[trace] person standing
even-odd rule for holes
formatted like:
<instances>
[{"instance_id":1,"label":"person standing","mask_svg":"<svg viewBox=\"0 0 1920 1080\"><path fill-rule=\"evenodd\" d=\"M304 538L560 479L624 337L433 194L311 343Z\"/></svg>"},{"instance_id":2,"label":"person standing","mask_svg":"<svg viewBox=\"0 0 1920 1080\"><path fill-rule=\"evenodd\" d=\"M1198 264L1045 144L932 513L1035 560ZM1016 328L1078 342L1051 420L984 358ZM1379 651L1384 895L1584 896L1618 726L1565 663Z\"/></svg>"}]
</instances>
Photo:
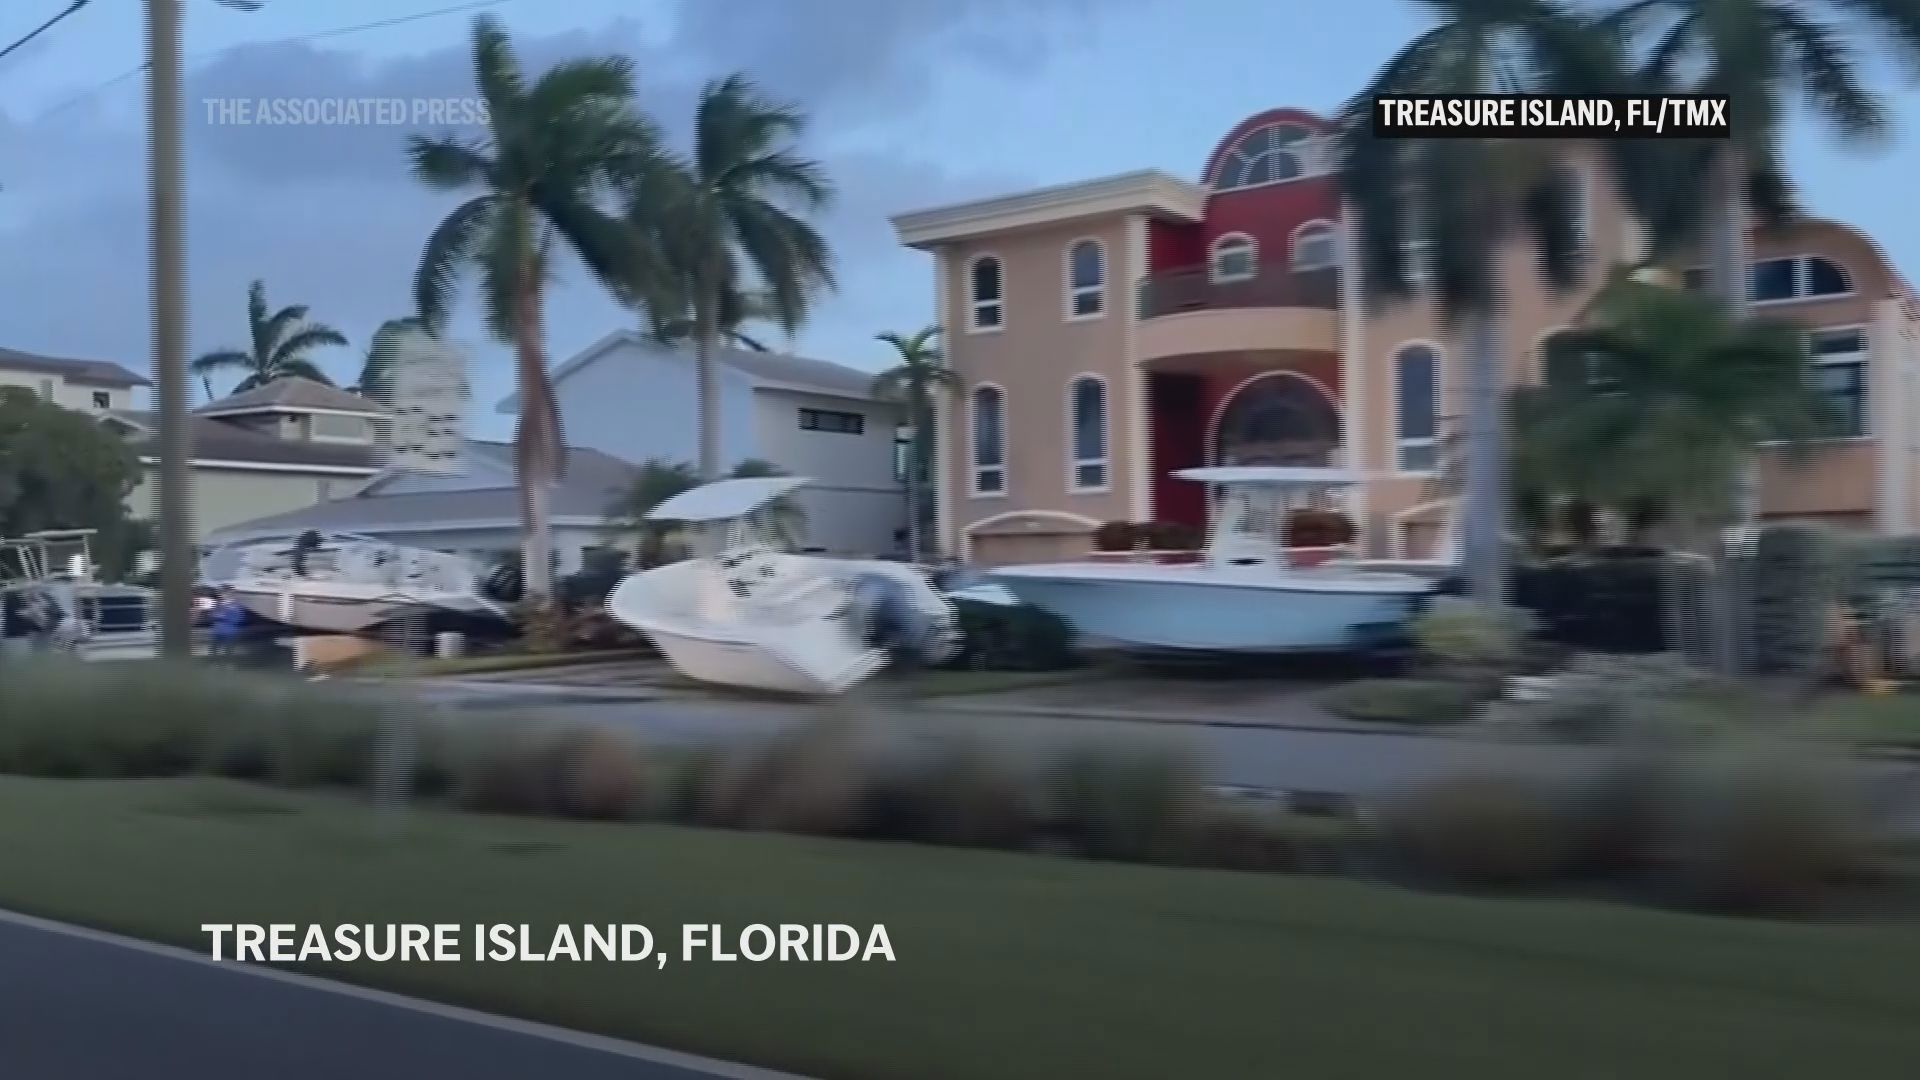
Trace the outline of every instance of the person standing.
<instances>
[{"instance_id":1,"label":"person standing","mask_svg":"<svg viewBox=\"0 0 1920 1080\"><path fill-rule=\"evenodd\" d=\"M248 616L247 609L236 600L230 588L224 588L219 591L218 600L209 616L211 647L211 654L215 659L230 660L238 655L238 648Z\"/></svg>"}]
</instances>

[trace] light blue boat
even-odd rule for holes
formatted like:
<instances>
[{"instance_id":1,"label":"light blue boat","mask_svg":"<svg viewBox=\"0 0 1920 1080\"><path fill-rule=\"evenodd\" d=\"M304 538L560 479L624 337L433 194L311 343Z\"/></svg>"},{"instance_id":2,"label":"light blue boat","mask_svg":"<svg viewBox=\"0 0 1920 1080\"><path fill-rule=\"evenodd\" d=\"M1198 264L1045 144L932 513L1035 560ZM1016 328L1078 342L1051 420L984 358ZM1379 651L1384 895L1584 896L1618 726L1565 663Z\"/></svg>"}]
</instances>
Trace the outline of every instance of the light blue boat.
<instances>
[{"instance_id":1,"label":"light blue boat","mask_svg":"<svg viewBox=\"0 0 1920 1080\"><path fill-rule=\"evenodd\" d=\"M1385 569L1382 564L1338 560L1311 567L1292 566L1278 535L1291 497L1356 484L1359 476L1346 470L1322 468L1218 467L1182 470L1174 476L1219 487L1221 495L1205 551L1195 565L1077 562L1002 567L989 575L1023 601L1055 613L1088 638L1130 650L1246 654L1362 650L1395 638L1439 586L1435 575Z\"/></svg>"}]
</instances>

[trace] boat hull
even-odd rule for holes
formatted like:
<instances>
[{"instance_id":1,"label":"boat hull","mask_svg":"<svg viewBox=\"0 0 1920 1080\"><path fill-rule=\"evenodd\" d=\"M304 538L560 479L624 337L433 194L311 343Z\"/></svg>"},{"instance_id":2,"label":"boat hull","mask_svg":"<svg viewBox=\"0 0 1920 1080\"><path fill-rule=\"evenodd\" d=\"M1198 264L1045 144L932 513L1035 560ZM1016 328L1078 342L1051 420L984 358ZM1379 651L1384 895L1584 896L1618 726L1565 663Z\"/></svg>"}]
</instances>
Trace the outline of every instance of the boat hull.
<instances>
[{"instance_id":1,"label":"boat hull","mask_svg":"<svg viewBox=\"0 0 1920 1080\"><path fill-rule=\"evenodd\" d=\"M330 634L356 634L424 608L407 602L295 594L278 591L254 591L235 588L234 599L261 619L297 629Z\"/></svg>"},{"instance_id":2,"label":"boat hull","mask_svg":"<svg viewBox=\"0 0 1920 1080\"><path fill-rule=\"evenodd\" d=\"M702 594L709 585L706 566L696 560L651 569L628 577L608 596L607 609L611 617L643 634L681 676L703 683L771 693L816 696L840 694L875 674L885 664L885 653L864 646L830 607L807 608L775 618L715 618L709 613L712 599Z\"/></svg>"},{"instance_id":3,"label":"boat hull","mask_svg":"<svg viewBox=\"0 0 1920 1080\"><path fill-rule=\"evenodd\" d=\"M1058 615L1084 637L1123 648L1146 651L1248 654L1350 651L1371 648L1390 639L1414 617L1433 588L1417 581L1391 589L1288 588L1284 584L1158 579L1121 580L1021 568L994 575L994 580L1023 601Z\"/></svg>"}]
</instances>

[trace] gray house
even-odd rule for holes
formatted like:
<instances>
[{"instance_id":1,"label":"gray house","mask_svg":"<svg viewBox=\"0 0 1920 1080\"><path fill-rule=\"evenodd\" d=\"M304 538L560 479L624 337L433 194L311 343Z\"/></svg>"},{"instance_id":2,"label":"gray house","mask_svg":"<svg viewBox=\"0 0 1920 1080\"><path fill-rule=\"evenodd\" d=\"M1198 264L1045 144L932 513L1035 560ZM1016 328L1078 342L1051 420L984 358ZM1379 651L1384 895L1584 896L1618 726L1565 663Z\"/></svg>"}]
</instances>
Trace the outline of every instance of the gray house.
<instances>
[{"instance_id":1,"label":"gray house","mask_svg":"<svg viewBox=\"0 0 1920 1080\"><path fill-rule=\"evenodd\" d=\"M309 529L362 534L401 544L481 558L521 548L521 516L510 443L468 440L458 475L436 475L388 470L352 495L294 511L245 521L213 532L207 542L221 544L296 534ZM562 575L580 570L587 550L609 546L605 514L610 503L630 486L637 470L628 464L592 450L573 450L566 479L554 489L550 505L555 549Z\"/></svg>"},{"instance_id":2,"label":"gray house","mask_svg":"<svg viewBox=\"0 0 1920 1080\"><path fill-rule=\"evenodd\" d=\"M836 553L883 556L898 551L907 516L901 469L900 409L871 395L872 373L795 355L727 348L718 351L723 460L730 465L757 457L815 482L798 494L807 515L806 546ZM638 465L648 461L689 462L698 458L698 411L695 361L691 348L664 346L641 332L615 331L557 367L552 376L568 442ZM518 398L510 397L498 406L501 414L517 414Z\"/></svg>"}]
</instances>

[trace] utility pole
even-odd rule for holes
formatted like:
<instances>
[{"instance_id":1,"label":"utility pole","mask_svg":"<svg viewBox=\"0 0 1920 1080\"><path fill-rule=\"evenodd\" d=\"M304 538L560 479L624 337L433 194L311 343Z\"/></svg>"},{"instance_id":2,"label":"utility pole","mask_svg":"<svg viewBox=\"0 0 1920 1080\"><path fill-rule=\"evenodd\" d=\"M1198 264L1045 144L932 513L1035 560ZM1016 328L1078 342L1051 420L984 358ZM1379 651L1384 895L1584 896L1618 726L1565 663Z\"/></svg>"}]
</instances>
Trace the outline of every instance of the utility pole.
<instances>
[{"instance_id":1,"label":"utility pole","mask_svg":"<svg viewBox=\"0 0 1920 1080\"><path fill-rule=\"evenodd\" d=\"M148 62L149 178L151 225L152 324L159 439L158 513L161 554L161 645L163 655L174 660L192 656L191 596L196 570L192 547L190 448L186 395L186 318L183 183L182 0L146 0L146 46Z\"/></svg>"}]
</instances>

